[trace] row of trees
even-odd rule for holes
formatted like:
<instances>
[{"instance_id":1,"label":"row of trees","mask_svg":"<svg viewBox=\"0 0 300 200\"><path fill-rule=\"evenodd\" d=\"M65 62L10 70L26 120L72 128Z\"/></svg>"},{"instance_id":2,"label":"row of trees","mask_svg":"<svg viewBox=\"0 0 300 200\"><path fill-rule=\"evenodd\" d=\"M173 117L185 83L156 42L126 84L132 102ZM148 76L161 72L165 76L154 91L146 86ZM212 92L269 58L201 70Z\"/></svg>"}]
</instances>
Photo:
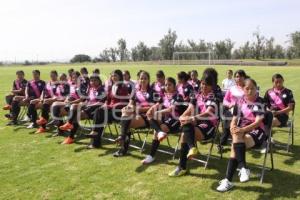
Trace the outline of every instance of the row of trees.
<instances>
[{"instance_id":1,"label":"row of trees","mask_svg":"<svg viewBox=\"0 0 300 200\"><path fill-rule=\"evenodd\" d=\"M286 58L291 59L296 58L300 58L300 32L297 31L288 35L289 45L286 49L281 45L275 43L274 37L268 38L262 35L258 28L253 34L253 42L247 41L239 47L235 49L234 47L235 43L230 39L213 42L207 42L203 40L196 41L192 40L187 40L187 44L181 41L177 41L178 37L175 31L169 29L166 35L159 41L158 45L149 47L145 43L141 41L134 47L130 50L128 50L126 40L122 38L117 41L117 46L104 49L99 55L99 56L92 59L90 56L82 54L73 57L70 62L105 62L128 61L170 60L172 60L174 52L209 52L210 50L213 59L265 59ZM191 55L186 54L181 55L180 59L191 59ZM195 54L193 58L201 59L202 54Z\"/></svg>"}]
</instances>

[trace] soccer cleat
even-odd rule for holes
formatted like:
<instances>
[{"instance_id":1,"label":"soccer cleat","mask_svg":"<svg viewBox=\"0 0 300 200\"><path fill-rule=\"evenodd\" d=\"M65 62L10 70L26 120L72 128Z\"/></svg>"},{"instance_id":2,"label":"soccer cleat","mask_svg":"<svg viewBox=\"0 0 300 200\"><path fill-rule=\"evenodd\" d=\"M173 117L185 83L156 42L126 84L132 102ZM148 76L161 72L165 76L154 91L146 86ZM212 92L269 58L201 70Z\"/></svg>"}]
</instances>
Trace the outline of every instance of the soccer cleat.
<instances>
[{"instance_id":1,"label":"soccer cleat","mask_svg":"<svg viewBox=\"0 0 300 200\"><path fill-rule=\"evenodd\" d=\"M155 158L150 155L148 155L144 158L146 159L144 159L140 162L145 165L148 164L152 163L155 159Z\"/></svg>"},{"instance_id":2,"label":"soccer cleat","mask_svg":"<svg viewBox=\"0 0 300 200\"><path fill-rule=\"evenodd\" d=\"M245 182L249 181L250 175L250 170L243 167L243 168L240 169L239 174L238 174L240 178L240 182Z\"/></svg>"},{"instance_id":3,"label":"soccer cleat","mask_svg":"<svg viewBox=\"0 0 300 200\"><path fill-rule=\"evenodd\" d=\"M187 170L182 169L179 167L175 167L177 168L168 174L170 177L177 177L185 175L187 172Z\"/></svg>"},{"instance_id":4,"label":"soccer cleat","mask_svg":"<svg viewBox=\"0 0 300 200\"><path fill-rule=\"evenodd\" d=\"M17 121L13 120L9 122L5 125L10 126L17 125L18 124Z\"/></svg>"},{"instance_id":5,"label":"soccer cleat","mask_svg":"<svg viewBox=\"0 0 300 200\"><path fill-rule=\"evenodd\" d=\"M35 132L39 134L46 132L46 129L42 127L41 127Z\"/></svg>"},{"instance_id":6,"label":"soccer cleat","mask_svg":"<svg viewBox=\"0 0 300 200\"><path fill-rule=\"evenodd\" d=\"M72 124L68 122L58 128L61 130L64 131L72 130L74 128Z\"/></svg>"},{"instance_id":7,"label":"soccer cleat","mask_svg":"<svg viewBox=\"0 0 300 200\"><path fill-rule=\"evenodd\" d=\"M8 105L8 104L4 106L3 109L4 110L10 110L11 109L11 105Z\"/></svg>"},{"instance_id":8,"label":"soccer cleat","mask_svg":"<svg viewBox=\"0 0 300 200\"><path fill-rule=\"evenodd\" d=\"M160 131L157 135L159 141L162 142L166 137L167 139L167 133Z\"/></svg>"},{"instance_id":9,"label":"soccer cleat","mask_svg":"<svg viewBox=\"0 0 300 200\"><path fill-rule=\"evenodd\" d=\"M189 159L191 159L200 152L198 150L196 147L192 147L189 151L187 157Z\"/></svg>"},{"instance_id":10,"label":"soccer cleat","mask_svg":"<svg viewBox=\"0 0 300 200\"><path fill-rule=\"evenodd\" d=\"M219 186L215 189L220 192L225 192L229 190L234 187L233 183L231 183L227 178L222 180L219 182Z\"/></svg>"},{"instance_id":11,"label":"soccer cleat","mask_svg":"<svg viewBox=\"0 0 300 200\"><path fill-rule=\"evenodd\" d=\"M74 139L70 137L68 137L61 143L64 144L73 144L74 143Z\"/></svg>"},{"instance_id":12,"label":"soccer cleat","mask_svg":"<svg viewBox=\"0 0 300 200\"><path fill-rule=\"evenodd\" d=\"M125 149L122 148L120 149L114 153L113 154L114 157L121 157L126 155L126 153Z\"/></svg>"},{"instance_id":13,"label":"soccer cleat","mask_svg":"<svg viewBox=\"0 0 300 200\"><path fill-rule=\"evenodd\" d=\"M4 115L7 119L12 120L13 118L14 117L10 114L6 114Z\"/></svg>"},{"instance_id":14,"label":"soccer cleat","mask_svg":"<svg viewBox=\"0 0 300 200\"><path fill-rule=\"evenodd\" d=\"M47 120L45 118L41 117L40 118L40 119L36 121L36 122L39 126L47 124Z\"/></svg>"},{"instance_id":15,"label":"soccer cleat","mask_svg":"<svg viewBox=\"0 0 300 200\"><path fill-rule=\"evenodd\" d=\"M31 123L25 128L30 129L37 128L37 125L35 123Z\"/></svg>"}]
</instances>

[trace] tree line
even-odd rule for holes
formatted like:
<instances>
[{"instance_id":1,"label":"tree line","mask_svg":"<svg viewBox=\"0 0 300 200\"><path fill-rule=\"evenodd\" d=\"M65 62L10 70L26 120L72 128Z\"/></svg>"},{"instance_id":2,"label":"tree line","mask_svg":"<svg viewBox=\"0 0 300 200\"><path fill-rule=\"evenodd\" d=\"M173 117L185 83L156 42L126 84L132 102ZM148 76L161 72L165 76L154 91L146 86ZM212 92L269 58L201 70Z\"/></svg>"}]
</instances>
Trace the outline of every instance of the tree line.
<instances>
[{"instance_id":1,"label":"tree line","mask_svg":"<svg viewBox=\"0 0 300 200\"><path fill-rule=\"evenodd\" d=\"M289 45L285 48L281 45L275 42L275 38L273 37L268 38L261 34L260 30L258 28L253 34L253 41L247 41L239 47L235 48L235 42L228 38L220 41L212 42L208 42L202 39L196 41L192 39L188 39L187 42L179 41L176 31L169 29L168 31L159 42L157 46L147 46L144 42L140 41L137 45L129 50L127 47L127 41L123 38L119 39L115 47L107 48L101 51L97 57L93 58L84 54L75 55L70 61L71 63L80 62L105 62L128 61L147 61L168 60L172 60L174 52L211 52L212 59L258 59L256 60L265 59L282 59L284 58L289 59L300 58L300 31L296 31L288 35L288 41ZM197 54L190 54L186 53L181 55L178 59L204 59L205 55Z\"/></svg>"}]
</instances>

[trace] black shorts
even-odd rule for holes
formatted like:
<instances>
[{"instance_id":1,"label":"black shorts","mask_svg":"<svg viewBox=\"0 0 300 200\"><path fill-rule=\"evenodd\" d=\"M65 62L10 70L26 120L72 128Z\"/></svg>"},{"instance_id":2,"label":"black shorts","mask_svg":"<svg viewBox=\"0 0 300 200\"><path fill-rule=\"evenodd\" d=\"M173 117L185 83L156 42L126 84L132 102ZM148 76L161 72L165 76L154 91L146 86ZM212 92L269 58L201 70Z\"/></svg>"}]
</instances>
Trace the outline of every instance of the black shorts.
<instances>
[{"instance_id":1,"label":"black shorts","mask_svg":"<svg viewBox=\"0 0 300 200\"><path fill-rule=\"evenodd\" d=\"M279 114L274 117L277 118L280 123L280 127L282 127L287 126L287 122L289 118L289 116L287 114L283 113L284 114Z\"/></svg>"},{"instance_id":2,"label":"black shorts","mask_svg":"<svg viewBox=\"0 0 300 200\"><path fill-rule=\"evenodd\" d=\"M169 128L170 132L179 132L180 130L180 124L179 120L177 120L171 117L166 117L168 118L163 119L162 124L164 124Z\"/></svg>"},{"instance_id":3,"label":"black shorts","mask_svg":"<svg viewBox=\"0 0 300 200\"><path fill-rule=\"evenodd\" d=\"M209 121L199 121L195 127L199 129L204 136L204 139L207 140L213 138L215 135L215 130L214 130L215 128L213 124Z\"/></svg>"},{"instance_id":4,"label":"black shorts","mask_svg":"<svg viewBox=\"0 0 300 200\"><path fill-rule=\"evenodd\" d=\"M95 106L90 106L86 107L86 106L82 108L82 111L87 115L89 119L93 119L93 118L95 111L99 106L99 105Z\"/></svg>"},{"instance_id":5,"label":"black shorts","mask_svg":"<svg viewBox=\"0 0 300 200\"><path fill-rule=\"evenodd\" d=\"M151 127L150 126L150 125L146 115L144 114L140 114L139 116L144 120L145 124L145 128Z\"/></svg>"},{"instance_id":6,"label":"black shorts","mask_svg":"<svg viewBox=\"0 0 300 200\"><path fill-rule=\"evenodd\" d=\"M255 146L253 147L260 147L266 139L267 137L264 130L261 128L259 127L253 130L249 133L248 133L253 139L255 143Z\"/></svg>"}]
</instances>

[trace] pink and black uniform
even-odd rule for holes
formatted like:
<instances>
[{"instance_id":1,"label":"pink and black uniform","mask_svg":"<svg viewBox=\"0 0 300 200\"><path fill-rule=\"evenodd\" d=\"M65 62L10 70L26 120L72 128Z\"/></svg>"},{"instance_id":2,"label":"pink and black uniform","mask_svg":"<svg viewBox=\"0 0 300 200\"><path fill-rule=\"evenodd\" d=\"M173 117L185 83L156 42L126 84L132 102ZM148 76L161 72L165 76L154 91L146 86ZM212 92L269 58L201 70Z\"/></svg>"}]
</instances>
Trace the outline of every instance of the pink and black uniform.
<instances>
[{"instance_id":1,"label":"pink and black uniform","mask_svg":"<svg viewBox=\"0 0 300 200\"><path fill-rule=\"evenodd\" d=\"M228 107L233 107L236 103L237 101L243 97L244 93L243 88L240 87L236 85L234 86L233 86L228 90L226 91L223 101L223 106Z\"/></svg>"},{"instance_id":2,"label":"pink and black uniform","mask_svg":"<svg viewBox=\"0 0 300 200\"><path fill-rule=\"evenodd\" d=\"M254 123L257 116L261 116L263 117L265 113L265 106L262 98L258 97L256 99L253 103L248 101L243 97L238 101L234 107L233 114L233 116L238 117L238 121L237 126L240 127L244 127ZM253 139L255 142L255 146L259 147L265 141L266 137L263 121L261 124L255 129L248 133Z\"/></svg>"},{"instance_id":3,"label":"pink and black uniform","mask_svg":"<svg viewBox=\"0 0 300 200\"><path fill-rule=\"evenodd\" d=\"M195 112L196 111L195 115L197 115L203 113L207 111L207 109L212 108L212 116L207 116L202 118L197 119L196 123L196 127L200 129L206 140L212 138L214 135L214 129L216 126L218 121L218 117L215 112L218 112L218 104L216 99L214 93L210 93L206 95L201 94L203 93L197 93L199 94L195 97L196 98L191 100L191 102L194 106L196 108Z\"/></svg>"},{"instance_id":4,"label":"pink and black uniform","mask_svg":"<svg viewBox=\"0 0 300 200\"><path fill-rule=\"evenodd\" d=\"M25 89L27 84L27 80L23 79L23 80L16 79L13 83L12 90L21 90L20 93L14 95L19 96L25 96ZM9 95L7 96L6 97L6 102L9 106L10 105L12 104L13 98L15 96Z\"/></svg>"},{"instance_id":5,"label":"pink and black uniform","mask_svg":"<svg viewBox=\"0 0 300 200\"><path fill-rule=\"evenodd\" d=\"M192 80L189 80L188 83L193 87L194 93L198 93L200 91L201 81L197 79L196 81Z\"/></svg>"},{"instance_id":6,"label":"pink and black uniform","mask_svg":"<svg viewBox=\"0 0 300 200\"><path fill-rule=\"evenodd\" d=\"M165 85L159 82L155 82L153 83L152 83L151 87L154 92L154 99L159 100L163 95L165 91L164 86Z\"/></svg>"},{"instance_id":7,"label":"pink and black uniform","mask_svg":"<svg viewBox=\"0 0 300 200\"><path fill-rule=\"evenodd\" d=\"M180 123L178 119L183 113L186 109L186 104L185 106L183 96L176 92L176 93L171 94L165 93L162 98L161 101L162 109L164 109L168 108L172 106L175 106L175 110L174 113L167 114L163 116L162 123L168 126L168 127L171 132L175 132L179 131L180 125Z\"/></svg>"},{"instance_id":8,"label":"pink and black uniform","mask_svg":"<svg viewBox=\"0 0 300 200\"><path fill-rule=\"evenodd\" d=\"M121 109L127 105L129 101L129 96L128 89L126 85L122 83L118 83L113 85L108 88L107 97L105 107L100 107L96 109L94 115L93 119L93 123L97 126L92 127L92 131L98 133L92 137L91 145L95 147L99 147L101 144L101 136L104 129L104 127L103 126L114 121L119 121L121 117L122 111L121 113Z\"/></svg>"},{"instance_id":9,"label":"pink and black uniform","mask_svg":"<svg viewBox=\"0 0 300 200\"><path fill-rule=\"evenodd\" d=\"M193 96L193 91L194 91L193 87L188 83L184 83L186 84L178 84L176 88L179 94L183 97L184 101L188 103L190 101L191 97L192 94Z\"/></svg>"},{"instance_id":10,"label":"pink and black uniform","mask_svg":"<svg viewBox=\"0 0 300 200\"><path fill-rule=\"evenodd\" d=\"M27 86L26 90L27 89L28 98L31 100L40 98L41 95L45 88L46 84L43 80L37 80L39 81L32 80L28 82ZM37 118L37 112L35 106L35 104L29 104L28 109L28 115L30 118L32 123L36 124Z\"/></svg>"},{"instance_id":11,"label":"pink and black uniform","mask_svg":"<svg viewBox=\"0 0 300 200\"><path fill-rule=\"evenodd\" d=\"M281 90L277 90L274 88L267 90L266 94L265 92L264 100L269 110L270 109L272 111L279 111L284 109L288 107L290 103L291 104L295 104L295 102L292 91L286 88L284 88ZM283 113L275 116L280 122L282 124L279 126L286 126L286 122L287 123L289 117L288 114Z\"/></svg>"}]
</instances>

